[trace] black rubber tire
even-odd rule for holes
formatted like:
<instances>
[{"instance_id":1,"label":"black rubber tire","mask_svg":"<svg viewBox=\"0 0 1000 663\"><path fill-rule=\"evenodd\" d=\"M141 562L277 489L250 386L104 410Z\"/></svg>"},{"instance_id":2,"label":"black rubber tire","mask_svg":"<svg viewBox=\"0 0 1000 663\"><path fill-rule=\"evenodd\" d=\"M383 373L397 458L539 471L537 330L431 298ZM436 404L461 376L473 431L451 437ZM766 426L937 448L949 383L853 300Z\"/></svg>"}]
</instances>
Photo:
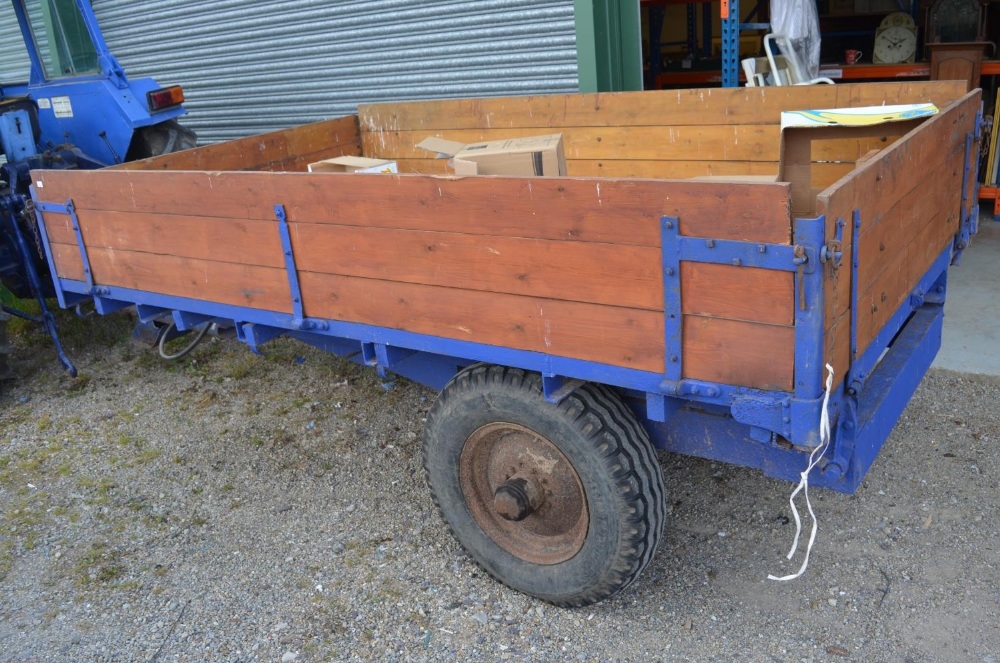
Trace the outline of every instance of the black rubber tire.
<instances>
[{"instance_id":1,"label":"black rubber tire","mask_svg":"<svg viewBox=\"0 0 1000 663\"><path fill-rule=\"evenodd\" d=\"M183 126L175 118L154 125L137 129L134 134L125 160L129 162L194 148L197 144L197 137L195 132Z\"/></svg>"},{"instance_id":2,"label":"black rubber tire","mask_svg":"<svg viewBox=\"0 0 1000 663\"><path fill-rule=\"evenodd\" d=\"M665 517L665 499L662 473L648 435L615 392L601 385L584 384L556 406L544 400L540 375L516 369L479 364L460 372L446 385L428 414L424 439L425 472L433 499L460 544L492 577L518 591L564 607L580 607L616 595L636 579L650 561L661 538ZM527 428L550 441L565 456L580 479L590 520L582 546L572 558L553 564L540 564L527 561L499 546L477 523L463 492L459 474L460 456L471 435L482 427L499 421Z\"/></svg>"}]
</instances>

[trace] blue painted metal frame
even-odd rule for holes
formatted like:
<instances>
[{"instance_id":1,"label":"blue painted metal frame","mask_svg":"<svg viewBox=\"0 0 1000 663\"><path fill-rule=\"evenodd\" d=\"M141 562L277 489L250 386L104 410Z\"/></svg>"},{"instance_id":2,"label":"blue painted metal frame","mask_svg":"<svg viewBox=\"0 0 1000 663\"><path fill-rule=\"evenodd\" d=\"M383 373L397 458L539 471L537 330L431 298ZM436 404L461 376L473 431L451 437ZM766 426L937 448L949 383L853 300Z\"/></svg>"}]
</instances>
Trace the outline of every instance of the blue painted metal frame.
<instances>
[{"instance_id":1,"label":"blue painted metal frame","mask_svg":"<svg viewBox=\"0 0 1000 663\"><path fill-rule=\"evenodd\" d=\"M816 447L819 443L817 424L822 400L824 319L824 270L819 256L825 243L825 217L794 220L793 244L773 244L681 236L678 217L663 216L661 222L665 308L665 380L660 391L673 396L713 401L732 406L733 418L751 427L751 436L759 442L773 442L777 434L802 447ZM682 379L683 372L680 264L684 261L757 268L800 273L795 284L796 313L795 318L795 384L793 392L767 392Z\"/></svg>"}]
</instances>

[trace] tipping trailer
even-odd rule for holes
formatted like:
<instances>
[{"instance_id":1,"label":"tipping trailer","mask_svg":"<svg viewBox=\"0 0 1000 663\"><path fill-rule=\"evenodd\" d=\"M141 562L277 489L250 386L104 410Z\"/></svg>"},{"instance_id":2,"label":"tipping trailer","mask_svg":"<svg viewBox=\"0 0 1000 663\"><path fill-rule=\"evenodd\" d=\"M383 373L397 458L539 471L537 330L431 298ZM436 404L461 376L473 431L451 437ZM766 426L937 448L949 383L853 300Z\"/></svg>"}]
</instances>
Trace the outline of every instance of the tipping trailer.
<instances>
[{"instance_id":1,"label":"tipping trailer","mask_svg":"<svg viewBox=\"0 0 1000 663\"><path fill-rule=\"evenodd\" d=\"M352 116L94 171L32 171L38 226L61 306L92 300L101 314L133 306L145 321L169 314L181 330L216 322L231 326L254 351L278 336L289 336L365 365L442 390L429 414L423 442L427 477L435 501L460 543L490 574L511 587L559 605L584 605L615 594L635 579L649 561L664 529L666 490L654 450L665 449L757 468L770 476L796 480L818 445L827 363L835 375L828 405L833 434L810 478L813 484L847 493L856 490L939 348L947 272L975 230L980 93L957 81L700 90L421 102L363 106ZM454 176L416 144L431 135L464 142L557 132L564 136L569 177ZM780 111L933 102L940 111L931 117L867 127L828 127L792 141L778 132ZM401 174L307 173L306 164L342 154L396 159Z\"/></svg>"}]
</instances>

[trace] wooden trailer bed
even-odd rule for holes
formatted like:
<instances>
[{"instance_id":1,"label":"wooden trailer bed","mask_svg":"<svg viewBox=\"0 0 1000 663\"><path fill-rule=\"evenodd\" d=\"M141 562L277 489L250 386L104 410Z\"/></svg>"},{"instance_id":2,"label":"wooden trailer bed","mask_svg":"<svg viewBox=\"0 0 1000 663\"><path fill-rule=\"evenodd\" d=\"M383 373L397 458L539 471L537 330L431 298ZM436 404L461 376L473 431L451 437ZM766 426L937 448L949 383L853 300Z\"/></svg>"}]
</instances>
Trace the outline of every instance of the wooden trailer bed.
<instances>
[{"instance_id":1,"label":"wooden trailer bed","mask_svg":"<svg viewBox=\"0 0 1000 663\"><path fill-rule=\"evenodd\" d=\"M842 219L843 269L825 268L824 360L834 364L839 379L875 339L959 230L960 219L975 203L966 135L975 132L979 91L967 95L960 81L701 90L422 102L362 106L354 116L205 147L98 171L36 171L37 199L74 205L91 273L85 274L83 253L70 216L46 212L43 216L59 278L287 313L294 311L274 206L284 206L307 317L354 322L663 374L668 364L666 318L681 315L681 378L790 393L795 387L796 272L689 261L680 262L680 311L665 310L663 217L677 217L681 236L791 246L795 216L826 216L827 238L833 240ZM934 102L942 111L899 139L912 124L886 124L862 139L831 128L812 142L808 192L794 194L789 182L724 181L721 176L778 175L780 110ZM414 146L427 136L473 141L562 131L569 178L448 177L445 163ZM342 154L397 159L401 175L305 173L307 163ZM854 210L860 210L856 310L851 311Z\"/></svg>"}]
</instances>

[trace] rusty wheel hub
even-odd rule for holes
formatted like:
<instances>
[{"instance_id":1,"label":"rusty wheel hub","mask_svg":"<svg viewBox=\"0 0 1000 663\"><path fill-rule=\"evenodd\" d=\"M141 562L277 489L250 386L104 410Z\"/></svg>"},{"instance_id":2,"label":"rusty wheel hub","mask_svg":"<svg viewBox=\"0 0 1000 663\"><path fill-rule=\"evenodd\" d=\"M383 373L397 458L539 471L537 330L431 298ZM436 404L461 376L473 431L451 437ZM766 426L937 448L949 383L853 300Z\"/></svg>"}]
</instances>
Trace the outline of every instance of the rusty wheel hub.
<instances>
[{"instance_id":1,"label":"rusty wheel hub","mask_svg":"<svg viewBox=\"0 0 1000 663\"><path fill-rule=\"evenodd\" d=\"M467 439L460 460L460 483L465 498L477 523L496 543L510 553L528 562L539 564L555 564L572 558L582 548L589 526L589 517L584 492L578 475L561 451L547 439L520 425L498 422L481 427Z\"/></svg>"}]
</instances>

